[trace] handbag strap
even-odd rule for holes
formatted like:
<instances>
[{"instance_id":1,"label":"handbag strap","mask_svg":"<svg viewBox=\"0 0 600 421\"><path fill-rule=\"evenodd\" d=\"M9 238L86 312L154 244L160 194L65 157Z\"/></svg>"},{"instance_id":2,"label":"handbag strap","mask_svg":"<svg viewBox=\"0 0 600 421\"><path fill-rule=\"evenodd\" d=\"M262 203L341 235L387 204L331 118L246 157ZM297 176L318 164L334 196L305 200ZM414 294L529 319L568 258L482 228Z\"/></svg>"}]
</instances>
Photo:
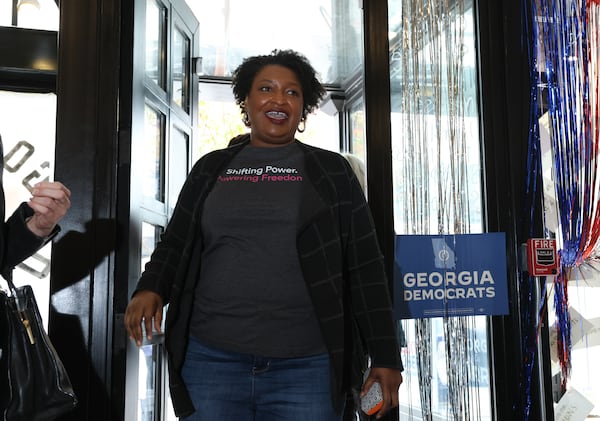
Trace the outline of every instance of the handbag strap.
<instances>
[{"instance_id":1,"label":"handbag strap","mask_svg":"<svg viewBox=\"0 0 600 421\"><path fill-rule=\"evenodd\" d=\"M11 297L16 307L16 309L26 331L29 341L33 345L37 342L32 328L31 316L27 310L27 297L23 293L19 294L12 278L12 268L5 270L2 274L2 276L6 281L8 285Z\"/></svg>"},{"instance_id":2,"label":"handbag strap","mask_svg":"<svg viewBox=\"0 0 600 421\"><path fill-rule=\"evenodd\" d=\"M16 297L17 290L15 285L13 281L13 268L8 268L3 271L1 275L5 280L8 286L11 295Z\"/></svg>"},{"instance_id":3,"label":"handbag strap","mask_svg":"<svg viewBox=\"0 0 600 421\"><path fill-rule=\"evenodd\" d=\"M27 306L24 300L23 296L18 294L18 290L13 281L13 268L3 270L2 276L5 280L8 286L9 291L12 298L13 298L16 305L17 309L23 316Z\"/></svg>"}]
</instances>

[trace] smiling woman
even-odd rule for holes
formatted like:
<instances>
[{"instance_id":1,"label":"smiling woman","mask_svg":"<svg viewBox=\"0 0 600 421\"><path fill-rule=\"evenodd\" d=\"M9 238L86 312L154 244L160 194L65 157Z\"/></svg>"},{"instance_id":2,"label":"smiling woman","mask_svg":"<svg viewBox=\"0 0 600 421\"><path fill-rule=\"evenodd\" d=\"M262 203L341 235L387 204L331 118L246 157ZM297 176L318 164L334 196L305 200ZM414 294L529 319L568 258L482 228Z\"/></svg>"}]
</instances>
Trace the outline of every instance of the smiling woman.
<instances>
[{"instance_id":1,"label":"smiling woman","mask_svg":"<svg viewBox=\"0 0 600 421\"><path fill-rule=\"evenodd\" d=\"M377 382L382 389L383 403L377 414L382 415L398 405L398 389L402 381L402 369L386 273L370 211L361 186L343 155L303 144L294 138L300 123L318 105L325 92L310 62L301 54L291 50L274 50L271 54L248 57L233 73L233 92L250 132L233 138L229 147L208 153L195 164L181 192L173 216L144 269L124 316L130 338L139 346L161 328L163 303L169 303L165 333L171 393L176 414L187 421L211 421L215 419L278 421L304 419L326 421L340 421L346 404ZM368 361L372 361L369 374L362 378Z\"/></svg>"},{"instance_id":2,"label":"smiling woman","mask_svg":"<svg viewBox=\"0 0 600 421\"><path fill-rule=\"evenodd\" d=\"M253 83L244 100L240 104L248 126L252 128L252 144L256 146L275 146L288 144L294 141L294 136L299 127L300 122L304 120L303 113L303 101L301 85L293 71L277 65L270 65L264 67L255 77Z\"/></svg>"},{"instance_id":3,"label":"smiling woman","mask_svg":"<svg viewBox=\"0 0 600 421\"><path fill-rule=\"evenodd\" d=\"M288 144L295 140L296 131L303 132L308 114L318 107L320 100L325 95L325 90L316 77L315 71L305 57L290 50L274 50L272 54L252 57L245 60L236 70L233 75L233 91L236 101L242 112L244 123L251 128L252 138L251 143L256 146L272 146Z\"/></svg>"},{"instance_id":4,"label":"smiling woman","mask_svg":"<svg viewBox=\"0 0 600 421\"><path fill-rule=\"evenodd\" d=\"M193 157L195 161L210 151L226 147L230 139L244 130L243 118L232 94L229 80L226 83L205 79L200 81L198 124L198 134L193 151ZM307 144L333 151L340 151L340 126L338 114L331 115L317 108L310 116L309 120L305 126L305 131L296 133L297 139Z\"/></svg>"},{"instance_id":5,"label":"smiling woman","mask_svg":"<svg viewBox=\"0 0 600 421\"><path fill-rule=\"evenodd\" d=\"M363 93L346 89L362 86L357 82L362 77L363 63L362 28L363 15L360 1L334 0L312 0L304 2L273 0L209 2L186 0L189 6L198 18L200 31L200 55L202 59L202 67L199 71L200 81L198 134L194 148L194 158L198 158L211 150L226 146L227 142L224 132L234 135L239 132L240 119L231 94L230 83L232 73L245 57L264 54L275 49L293 49L302 53L309 59L329 93L321 108L314 112L303 133L297 132L297 138L306 143L337 152L346 148L340 139L343 126L341 112L347 94L352 96L352 101L359 100ZM351 147L352 151L364 158L358 147ZM250 22L252 22L252 31L242 30ZM356 124L356 119L352 117L350 124ZM357 133L353 126L353 136Z\"/></svg>"}]
</instances>

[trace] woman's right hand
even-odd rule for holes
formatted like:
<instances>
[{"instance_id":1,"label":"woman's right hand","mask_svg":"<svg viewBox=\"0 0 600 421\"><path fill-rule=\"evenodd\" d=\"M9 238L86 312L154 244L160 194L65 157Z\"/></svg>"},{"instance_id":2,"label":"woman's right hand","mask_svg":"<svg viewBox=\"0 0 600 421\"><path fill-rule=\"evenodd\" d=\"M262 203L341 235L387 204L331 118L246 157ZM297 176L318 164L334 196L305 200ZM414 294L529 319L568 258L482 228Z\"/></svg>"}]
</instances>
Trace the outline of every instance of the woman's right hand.
<instances>
[{"instance_id":1,"label":"woman's right hand","mask_svg":"<svg viewBox=\"0 0 600 421\"><path fill-rule=\"evenodd\" d=\"M126 310L124 321L130 339L134 340L138 346L142 346L142 323L144 323L146 334L148 340L152 339L153 325L156 332L160 333L161 329L163 306L163 301L160 295L154 292L142 290L136 293L131 300Z\"/></svg>"}]
</instances>

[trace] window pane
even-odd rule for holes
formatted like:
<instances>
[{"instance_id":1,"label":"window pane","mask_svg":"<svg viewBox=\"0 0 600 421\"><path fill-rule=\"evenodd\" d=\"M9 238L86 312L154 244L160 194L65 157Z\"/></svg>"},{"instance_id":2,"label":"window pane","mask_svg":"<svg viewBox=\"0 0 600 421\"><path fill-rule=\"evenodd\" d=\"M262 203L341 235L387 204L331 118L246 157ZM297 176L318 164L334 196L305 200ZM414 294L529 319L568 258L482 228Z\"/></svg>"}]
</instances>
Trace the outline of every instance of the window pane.
<instances>
[{"instance_id":1,"label":"window pane","mask_svg":"<svg viewBox=\"0 0 600 421\"><path fill-rule=\"evenodd\" d=\"M21 202L29 200L31 187L39 181L52 180L54 175L56 99L55 94L37 94L0 91L0 135L2 139L5 160L3 184L6 198L6 217L9 217ZM14 280L17 285L31 284L37 299L41 315L47 327L49 296L49 280L51 244L48 244L34 255L16 267L14 273ZM35 124L30 123L35 119Z\"/></svg>"},{"instance_id":2,"label":"window pane","mask_svg":"<svg viewBox=\"0 0 600 421\"><path fill-rule=\"evenodd\" d=\"M313 114L309 114L306 120L304 133L296 132L296 138L304 143L337 152L340 151L339 120L337 114L332 116L318 109Z\"/></svg>"},{"instance_id":3,"label":"window pane","mask_svg":"<svg viewBox=\"0 0 600 421\"><path fill-rule=\"evenodd\" d=\"M160 389L157 387L160 374L160 345L146 344L139 347L139 372L138 401L139 405L137 419L139 421L156 421L160 420L157 413L157 398L159 398Z\"/></svg>"},{"instance_id":4,"label":"window pane","mask_svg":"<svg viewBox=\"0 0 600 421\"><path fill-rule=\"evenodd\" d=\"M482 232L482 194L479 129L473 12L472 0L458 0L450 5L440 1L427 6L420 0L389 0L389 9L391 107L395 230L397 234L461 234ZM453 420L457 412L474 419L491 420L491 411L488 366L486 316L423 319L402 322L406 337L403 355L406 362L405 382L400 390L401 411L409 412L417 419Z\"/></svg>"},{"instance_id":5,"label":"window pane","mask_svg":"<svg viewBox=\"0 0 600 421\"><path fill-rule=\"evenodd\" d=\"M157 4L155 0L148 0L146 6L146 76L164 90L165 88L165 72L166 66L165 62L166 36L166 27L167 23L166 16L166 10L162 5Z\"/></svg>"},{"instance_id":6,"label":"window pane","mask_svg":"<svg viewBox=\"0 0 600 421\"><path fill-rule=\"evenodd\" d=\"M0 0L0 26L12 26L12 12L13 8L12 4L13 4L12 0Z\"/></svg>"},{"instance_id":7,"label":"window pane","mask_svg":"<svg viewBox=\"0 0 600 421\"><path fill-rule=\"evenodd\" d=\"M149 261L151 254L155 247L158 242L159 238L162 228L158 226L143 222L142 225L141 257L141 264L140 268L143 273L145 264Z\"/></svg>"},{"instance_id":8,"label":"window pane","mask_svg":"<svg viewBox=\"0 0 600 421\"><path fill-rule=\"evenodd\" d=\"M356 0L342 1L320 0L299 1L291 0L230 0L226 2L219 2L187 0L189 6L200 21L200 54L203 58L203 74L209 76L229 76L245 57L258 54L265 54L276 48L297 50L307 56L325 83L339 84L355 72L362 63L362 1ZM239 30L247 26L249 18L252 22L252 30Z\"/></svg>"},{"instance_id":9,"label":"window pane","mask_svg":"<svg viewBox=\"0 0 600 421\"><path fill-rule=\"evenodd\" d=\"M197 144L194 145L192 152L192 158L194 162L198 160L203 155L213 150L227 147L229 140L237 135L248 131L242 120L240 109L236 104L229 84L222 84L200 83L199 94L197 136Z\"/></svg>"},{"instance_id":10,"label":"window pane","mask_svg":"<svg viewBox=\"0 0 600 421\"><path fill-rule=\"evenodd\" d=\"M170 151L169 164L170 162L169 177L169 198L168 203L169 215L173 211L180 191L184 183L188 173L188 156L189 138L188 134L176 128L173 128L171 136Z\"/></svg>"},{"instance_id":11,"label":"window pane","mask_svg":"<svg viewBox=\"0 0 600 421\"><path fill-rule=\"evenodd\" d=\"M559 355L558 336L557 332L559 323L556 307L556 290L553 286L554 278L548 276L546 287L547 293L550 355L555 416L561 411L563 415L576 401L578 406L584 407L585 399L595 406L585 419L590 420L600 418L600 384L594 374L600 372L600 308L597 304L600 299L600 267L595 257L590 257L570 271L568 286L568 303L571 326L571 371L565 387L561 385L564 381ZM554 154L562 155L554 150L550 122L550 113L546 113L539 119L540 131L540 150L544 151L541 159L545 217L545 228L550 234L550 238L558 237L557 244L561 244L563 230L560 220L556 185L562 182L557 179L554 158ZM583 399L577 400L576 394L582 395ZM568 392L571 396L563 395ZM555 419L562 419L559 415ZM575 175L569 174L574 179Z\"/></svg>"},{"instance_id":12,"label":"window pane","mask_svg":"<svg viewBox=\"0 0 600 421\"><path fill-rule=\"evenodd\" d=\"M173 32L172 50L173 48L173 65L172 78L173 82L172 91L173 101L188 113L190 108L189 97L190 61L190 39L183 33L176 29Z\"/></svg>"},{"instance_id":13,"label":"window pane","mask_svg":"<svg viewBox=\"0 0 600 421\"><path fill-rule=\"evenodd\" d=\"M59 27L59 9L55 0L19 0L17 3L16 15L13 17L13 0L0 0L0 26L13 26L13 23L16 19L16 26L22 28L48 30L53 31L58 31Z\"/></svg>"},{"instance_id":14,"label":"window pane","mask_svg":"<svg viewBox=\"0 0 600 421\"><path fill-rule=\"evenodd\" d=\"M145 197L154 199L160 201L164 201L164 150L165 128L165 116L160 112L147 105L145 106L145 123L144 156L141 160L144 166L143 176L143 193Z\"/></svg>"},{"instance_id":15,"label":"window pane","mask_svg":"<svg viewBox=\"0 0 600 421\"><path fill-rule=\"evenodd\" d=\"M568 287L569 307L571 322L571 376L568 380L566 393L574 392L582 395L583 400L577 403L582 406L586 399L594 406L585 419L592 420L600 418L600 384L596 376L600 371L600 308L597 303L600 299L600 278L595 261L591 265L580 265L578 272L570 282ZM550 341L550 352L553 381L558 383L562 380L562 376L558 353L556 326L558 322L554 315L550 319L551 328ZM556 403L558 396L563 415L574 401L562 400L563 391L555 391L554 397ZM550 304L555 302L555 290L551 287L547 299ZM554 304L550 313L556 313ZM559 408L555 404L555 411Z\"/></svg>"},{"instance_id":16,"label":"window pane","mask_svg":"<svg viewBox=\"0 0 600 421\"><path fill-rule=\"evenodd\" d=\"M364 107L364 103L362 99L356 102L352 107L350 111L350 134L351 152L366 163L365 130Z\"/></svg>"},{"instance_id":17,"label":"window pane","mask_svg":"<svg viewBox=\"0 0 600 421\"><path fill-rule=\"evenodd\" d=\"M139 349L138 405L137 418L138 421L158 421L159 419L157 412L157 398L160 402L162 359L161 355L163 334L154 335L152 341L148 342L144 331L144 340L143 344ZM145 264L149 261L151 254L159 240L163 228L143 221L142 226L141 253L140 260L141 271L143 271Z\"/></svg>"}]
</instances>

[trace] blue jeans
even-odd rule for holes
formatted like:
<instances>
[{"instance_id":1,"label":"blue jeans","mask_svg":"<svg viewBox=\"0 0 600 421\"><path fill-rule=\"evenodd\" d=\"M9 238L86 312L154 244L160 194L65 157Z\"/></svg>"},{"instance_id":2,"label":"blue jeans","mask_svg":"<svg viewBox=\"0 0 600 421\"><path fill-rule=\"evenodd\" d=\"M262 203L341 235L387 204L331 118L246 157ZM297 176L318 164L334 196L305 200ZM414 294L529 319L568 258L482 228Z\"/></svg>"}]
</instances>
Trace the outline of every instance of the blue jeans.
<instances>
[{"instance_id":1,"label":"blue jeans","mask_svg":"<svg viewBox=\"0 0 600 421\"><path fill-rule=\"evenodd\" d=\"M180 419L187 421L339 421L342 417L333 410L330 388L329 359L328 354L296 358L268 358L219 350L205 345L196 339L190 338L182 374L196 411L191 416Z\"/></svg>"}]
</instances>

